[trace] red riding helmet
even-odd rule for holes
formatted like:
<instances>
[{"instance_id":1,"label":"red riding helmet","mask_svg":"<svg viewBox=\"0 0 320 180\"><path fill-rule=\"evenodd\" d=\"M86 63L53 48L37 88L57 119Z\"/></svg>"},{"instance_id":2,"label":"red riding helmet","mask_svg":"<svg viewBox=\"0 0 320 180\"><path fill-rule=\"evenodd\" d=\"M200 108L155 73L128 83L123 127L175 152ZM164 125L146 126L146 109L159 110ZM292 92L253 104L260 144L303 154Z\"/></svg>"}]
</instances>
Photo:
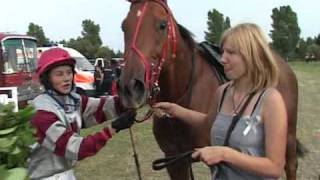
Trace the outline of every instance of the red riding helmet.
<instances>
[{"instance_id":1,"label":"red riding helmet","mask_svg":"<svg viewBox=\"0 0 320 180\"><path fill-rule=\"evenodd\" d=\"M57 65L71 65L73 68L75 65L75 59L73 59L67 51L61 48L54 48L47 50L42 53L38 62L37 73L39 77L45 72L53 67Z\"/></svg>"}]
</instances>

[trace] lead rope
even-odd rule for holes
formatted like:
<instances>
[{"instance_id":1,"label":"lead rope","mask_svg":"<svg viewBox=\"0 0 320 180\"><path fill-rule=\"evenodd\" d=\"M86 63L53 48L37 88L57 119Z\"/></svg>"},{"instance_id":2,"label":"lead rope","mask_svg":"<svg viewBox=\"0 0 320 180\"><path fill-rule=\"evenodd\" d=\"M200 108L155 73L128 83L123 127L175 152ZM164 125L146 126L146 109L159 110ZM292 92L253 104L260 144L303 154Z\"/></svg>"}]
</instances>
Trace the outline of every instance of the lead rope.
<instances>
[{"instance_id":1,"label":"lead rope","mask_svg":"<svg viewBox=\"0 0 320 180\"><path fill-rule=\"evenodd\" d=\"M190 106L191 100L192 90L193 86L195 70L195 50L194 48L192 55L191 64L192 62L190 78L190 82L187 88L188 92L187 92L189 99L188 97L187 104L189 104ZM177 161L182 160L189 157L184 157L185 156L189 156L190 159L192 152L190 151L182 153L169 157L169 159L173 158L172 162L170 163L163 163L163 164L162 168L156 168L153 170L159 170ZM178 136L175 131L173 122L168 116L164 116L161 118L165 118L163 120L167 119L170 125L170 128L173 135L174 141L177 143L175 144L179 144ZM191 180L195 180L194 175L192 168L192 160L189 160L185 163L189 163L189 167L188 167L190 175ZM156 167L157 165L157 161L156 159L153 163L153 169L155 165ZM163 161L167 162L166 158L161 159L163 160L159 159L160 162ZM178 99L177 103L183 99L184 97L183 95L182 97ZM181 158L181 156L182 154L183 156L183 158Z\"/></svg>"},{"instance_id":2,"label":"lead rope","mask_svg":"<svg viewBox=\"0 0 320 180\"><path fill-rule=\"evenodd\" d=\"M192 65L191 78L190 87L191 85L190 89L189 94L188 98L189 96L188 102L189 100L188 104L190 104L191 100L192 92L192 87L194 80L195 75L194 77L195 72L194 74L195 68L195 51L194 49L192 56ZM191 180L192 180L196 179L194 177L193 169L192 168L192 164L191 162L189 166L190 176Z\"/></svg>"},{"instance_id":3,"label":"lead rope","mask_svg":"<svg viewBox=\"0 0 320 180\"><path fill-rule=\"evenodd\" d=\"M133 151L133 156L135 161L137 173L138 175L138 179L141 180L142 180L141 173L140 165L137 152L135 146L133 137L133 133L131 127L129 128L131 143Z\"/></svg>"}]
</instances>

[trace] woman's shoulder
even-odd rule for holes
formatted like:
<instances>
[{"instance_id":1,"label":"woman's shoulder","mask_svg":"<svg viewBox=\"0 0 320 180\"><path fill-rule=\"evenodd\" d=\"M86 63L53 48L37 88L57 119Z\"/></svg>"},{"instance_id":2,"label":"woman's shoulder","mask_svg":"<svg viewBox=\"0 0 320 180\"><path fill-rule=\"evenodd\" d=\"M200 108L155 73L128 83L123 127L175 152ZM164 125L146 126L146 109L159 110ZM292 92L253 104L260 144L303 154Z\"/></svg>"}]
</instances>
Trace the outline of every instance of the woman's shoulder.
<instances>
[{"instance_id":1,"label":"woman's shoulder","mask_svg":"<svg viewBox=\"0 0 320 180\"><path fill-rule=\"evenodd\" d=\"M284 105L284 101L281 94L280 93L277 89L272 87L273 88L267 88L264 93L262 100L263 100L262 104L262 108L263 108L265 112L271 113L271 111L278 111L279 109L279 107L283 107Z\"/></svg>"},{"instance_id":2,"label":"woman's shoulder","mask_svg":"<svg viewBox=\"0 0 320 180\"><path fill-rule=\"evenodd\" d=\"M264 94L265 98L264 96L265 101L270 102L272 102L282 100L282 96L279 91L275 88L274 87L270 87L266 89L265 88Z\"/></svg>"},{"instance_id":3,"label":"woman's shoulder","mask_svg":"<svg viewBox=\"0 0 320 180\"><path fill-rule=\"evenodd\" d=\"M232 82L231 81L226 83L225 83L219 86L217 90L219 93L219 94L223 92L224 90L230 86L231 86Z\"/></svg>"}]
</instances>

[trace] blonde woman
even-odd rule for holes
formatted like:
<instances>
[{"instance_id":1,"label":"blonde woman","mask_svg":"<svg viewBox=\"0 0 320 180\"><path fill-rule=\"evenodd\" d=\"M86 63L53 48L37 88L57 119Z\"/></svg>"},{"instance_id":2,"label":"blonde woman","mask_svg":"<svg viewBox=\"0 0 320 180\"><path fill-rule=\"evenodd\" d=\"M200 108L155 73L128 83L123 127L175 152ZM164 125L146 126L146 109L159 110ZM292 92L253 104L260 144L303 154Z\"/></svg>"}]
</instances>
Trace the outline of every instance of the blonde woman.
<instances>
[{"instance_id":1,"label":"blonde woman","mask_svg":"<svg viewBox=\"0 0 320 180\"><path fill-rule=\"evenodd\" d=\"M221 47L223 51L222 60L225 72L230 81L218 88L216 95L218 98L214 111L215 117L186 109L176 104L165 102L157 103L154 107L159 108L169 115L181 119L194 126L201 125L208 118L214 118L211 130L211 146L196 149L192 157L201 161L212 168L212 173L213 179L229 180L234 179L240 180L261 179L276 179L281 176L284 168L287 136L287 119L285 105L282 97L278 91L274 88L277 83L279 74L277 65L262 31L257 25L249 23L243 23L226 30L222 36ZM229 137L226 135L229 129L234 116L240 115L239 119ZM243 113L239 115L240 109L244 109ZM247 107L244 103L248 101ZM251 100L248 100L251 95Z\"/></svg>"}]
</instances>

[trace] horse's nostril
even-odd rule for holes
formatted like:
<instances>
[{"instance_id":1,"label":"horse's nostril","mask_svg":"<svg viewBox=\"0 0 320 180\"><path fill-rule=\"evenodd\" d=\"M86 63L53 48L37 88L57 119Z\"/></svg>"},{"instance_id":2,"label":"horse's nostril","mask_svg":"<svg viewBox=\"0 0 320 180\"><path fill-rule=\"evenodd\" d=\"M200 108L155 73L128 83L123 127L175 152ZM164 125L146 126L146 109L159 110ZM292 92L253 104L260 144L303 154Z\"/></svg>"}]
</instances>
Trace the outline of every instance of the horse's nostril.
<instances>
[{"instance_id":1,"label":"horse's nostril","mask_svg":"<svg viewBox=\"0 0 320 180\"><path fill-rule=\"evenodd\" d=\"M134 92L138 95L140 96L144 94L145 89L144 87L144 83L139 80L135 79L134 82L135 80L133 88L133 92Z\"/></svg>"},{"instance_id":2,"label":"horse's nostril","mask_svg":"<svg viewBox=\"0 0 320 180\"><path fill-rule=\"evenodd\" d=\"M144 83L141 81L137 79L132 79L130 82L126 93L131 97L133 101L139 104L143 102L144 101L145 91Z\"/></svg>"}]
</instances>

